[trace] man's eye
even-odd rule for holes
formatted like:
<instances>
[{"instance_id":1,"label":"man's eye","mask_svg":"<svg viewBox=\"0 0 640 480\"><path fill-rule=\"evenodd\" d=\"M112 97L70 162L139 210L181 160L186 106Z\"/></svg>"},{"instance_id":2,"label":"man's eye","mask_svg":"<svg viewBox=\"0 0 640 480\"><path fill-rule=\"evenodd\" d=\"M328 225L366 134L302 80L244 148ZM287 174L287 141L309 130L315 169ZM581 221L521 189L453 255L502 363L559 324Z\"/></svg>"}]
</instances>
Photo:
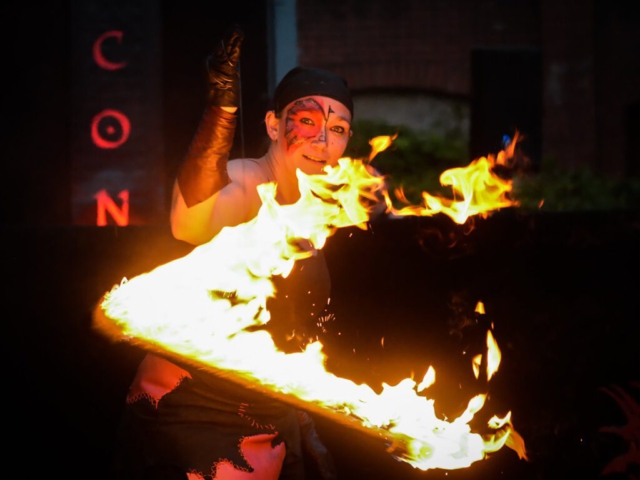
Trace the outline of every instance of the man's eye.
<instances>
[{"instance_id":1,"label":"man's eye","mask_svg":"<svg viewBox=\"0 0 640 480\"><path fill-rule=\"evenodd\" d=\"M300 122L306 125L314 125L314 123L310 118L304 117L300 119Z\"/></svg>"},{"instance_id":2,"label":"man's eye","mask_svg":"<svg viewBox=\"0 0 640 480\"><path fill-rule=\"evenodd\" d=\"M346 132L345 128L341 126L335 126L331 128L332 131L336 133L343 134Z\"/></svg>"}]
</instances>

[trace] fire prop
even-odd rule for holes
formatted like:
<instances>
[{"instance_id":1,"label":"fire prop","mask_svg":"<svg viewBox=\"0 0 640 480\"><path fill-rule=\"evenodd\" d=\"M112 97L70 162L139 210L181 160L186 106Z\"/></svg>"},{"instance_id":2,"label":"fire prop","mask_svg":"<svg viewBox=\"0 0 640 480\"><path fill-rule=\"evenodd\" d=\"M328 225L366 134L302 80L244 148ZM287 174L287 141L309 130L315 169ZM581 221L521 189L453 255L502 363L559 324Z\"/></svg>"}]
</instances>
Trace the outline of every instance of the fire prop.
<instances>
[{"instance_id":1,"label":"fire prop","mask_svg":"<svg viewBox=\"0 0 640 480\"><path fill-rule=\"evenodd\" d=\"M275 201L275 184L262 184L258 188L263 204L257 216L250 222L222 230L213 240L192 250L188 255L121 283L105 294L94 313L94 328L115 340L126 340L150 349L177 356L211 372L379 438L386 443L391 456L422 470L464 468L506 445L516 451L520 458L526 458L524 443L511 424L510 413L503 418L492 417L485 435L472 432L469 423L485 403L486 395L478 395L471 399L464 414L450 422L437 418L433 400L426 397L425 390L435 382L435 371L431 367L421 383L408 378L393 386L385 384L379 394L366 384L358 384L326 372L323 345L317 341L308 343L302 352L289 354L278 350L268 332L253 328L269 322L270 314L266 307L267 299L275 294L271 278L276 275L288 276L296 260L313 255L313 250L300 246L309 244L319 250L338 228L352 226L367 229L368 206L387 196L383 188L384 180L362 161L342 158L336 168L327 168L325 175L306 176L298 172L301 197L295 204L282 206ZM487 365L486 377L490 379L498 367L501 357L497 344L489 332L485 361L475 358L472 367L478 377L481 365ZM459 213L462 209L453 203L445 210ZM412 209L411 214L425 214ZM449 178L458 178L455 172Z\"/></svg>"}]
</instances>

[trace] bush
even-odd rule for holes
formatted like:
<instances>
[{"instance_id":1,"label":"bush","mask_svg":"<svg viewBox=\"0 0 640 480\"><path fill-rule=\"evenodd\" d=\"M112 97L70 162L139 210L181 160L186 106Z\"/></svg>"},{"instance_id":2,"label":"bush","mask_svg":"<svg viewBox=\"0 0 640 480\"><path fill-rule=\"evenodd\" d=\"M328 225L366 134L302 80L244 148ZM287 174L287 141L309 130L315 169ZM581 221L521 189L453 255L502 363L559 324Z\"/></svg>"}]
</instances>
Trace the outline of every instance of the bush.
<instances>
[{"instance_id":1,"label":"bush","mask_svg":"<svg viewBox=\"0 0 640 480\"><path fill-rule=\"evenodd\" d=\"M398 135L390 147L376 156L371 163L378 171L388 177L390 188L402 187L408 200L415 204L421 202L421 191L427 191L432 194L446 194L449 189L440 185L439 176L445 170L467 164L467 142L460 133L451 131L444 136L417 132L405 126L398 126L365 120L355 121L353 126L354 134L345 154L353 158L368 158L371 150L369 140L376 136L387 135Z\"/></svg>"},{"instance_id":2,"label":"bush","mask_svg":"<svg viewBox=\"0 0 640 480\"><path fill-rule=\"evenodd\" d=\"M640 179L619 179L597 174L588 168L583 168L573 171L564 170L551 161L543 161L543 165L537 174L526 174L514 176L514 195L520 202L520 208L530 210L540 208L546 211L564 212L571 211L637 210L640 206Z\"/></svg>"},{"instance_id":3,"label":"bush","mask_svg":"<svg viewBox=\"0 0 640 480\"><path fill-rule=\"evenodd\" d=\"M466 138L461 132L453 131L440 135L414 131L406 126L400 126L360 119L353 124L354 134L345 155L355 158L368 158L371 148L369 141L376 136L397 134L397 138L388 149L378 154L370 163L388 178L390 191L401 186L410 203L421 204L421 193L425 191L432 195L451 197L451 188L440 186L439 177L447 169L467 166L473 159L468 158L468 146ZM519 209L534 211L541 208L545 211L590 211L613 210L637 210L640 206L640 179L617 179L597 174L586 168L574 171L563 170L552 160L543 161L541 167L534 172L521 165L508 174L512 178L514 187L512 198L519 202ZM488 156L499 152L487 152Z\"/></svg>"}]
</instances>

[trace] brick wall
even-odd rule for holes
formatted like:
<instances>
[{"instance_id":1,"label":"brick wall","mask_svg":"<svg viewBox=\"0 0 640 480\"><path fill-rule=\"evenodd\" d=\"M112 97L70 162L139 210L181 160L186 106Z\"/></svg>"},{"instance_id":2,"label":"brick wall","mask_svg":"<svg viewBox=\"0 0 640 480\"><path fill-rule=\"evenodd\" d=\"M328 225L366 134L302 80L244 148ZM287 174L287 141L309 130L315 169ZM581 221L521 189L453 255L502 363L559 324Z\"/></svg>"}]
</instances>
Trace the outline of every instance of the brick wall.
<instances>
[{"instance_id":1,"label":"brick wall","mask_svg":"<svg viewBox=\"0 0 640 480\"><path fill-rule=\"evenodd\" d=\"M626 157L623 145L629 142L623 118L630 104L639 100L636 90L625 85L640 84L638 36L640 25L628 16L622 2L604 2L596 0L348 0L301 0L297 2L299 63L332 69L346 76L354 93L372 91L412 91L471 100L473 88L471 74L471 53L477 47L523 47L540 49L543 58L542 99L542 154L570 168L586 165L610 173L618 174L631 170L628 163L640 161Z\"/></svg>"},{"instance_id":2,"label":"brick wall","mask_svg":"<svg viewBox=\"0 0 640 480\"><path fill-rule=\"evenodd\" d=\"M509 2L462 0L453 1L441 0L373 0L366 2L353 0L341 2L309 0L298 2L298 32L299 60L301 64L313 64L338 71L347 77L354 91L373 89L415 89L468 97L471 88L470 67L471 49L479 46L516 45L530 46L540 44L539 11L537 2L522 0Z\"/></svg>"}]
</instances>

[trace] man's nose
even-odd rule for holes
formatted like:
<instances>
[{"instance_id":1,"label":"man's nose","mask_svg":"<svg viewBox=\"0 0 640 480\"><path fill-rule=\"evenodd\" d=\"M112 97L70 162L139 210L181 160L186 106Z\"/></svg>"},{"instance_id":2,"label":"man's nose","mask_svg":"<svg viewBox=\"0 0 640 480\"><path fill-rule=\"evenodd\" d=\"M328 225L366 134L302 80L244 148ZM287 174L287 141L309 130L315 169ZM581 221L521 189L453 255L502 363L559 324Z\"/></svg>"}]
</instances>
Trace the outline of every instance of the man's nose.
<instances>
[{"instance_id":1,"label":"man's nose","mask_svg":"<svg viewBox=\"0 0 640 480\"><path fill-rule=\"evenodd\" d=\"M325 128L321 128L320 131L313 140L312 143L313 146L323 149L327 147L327 137Z\"/></svg>"}]
</instances>

